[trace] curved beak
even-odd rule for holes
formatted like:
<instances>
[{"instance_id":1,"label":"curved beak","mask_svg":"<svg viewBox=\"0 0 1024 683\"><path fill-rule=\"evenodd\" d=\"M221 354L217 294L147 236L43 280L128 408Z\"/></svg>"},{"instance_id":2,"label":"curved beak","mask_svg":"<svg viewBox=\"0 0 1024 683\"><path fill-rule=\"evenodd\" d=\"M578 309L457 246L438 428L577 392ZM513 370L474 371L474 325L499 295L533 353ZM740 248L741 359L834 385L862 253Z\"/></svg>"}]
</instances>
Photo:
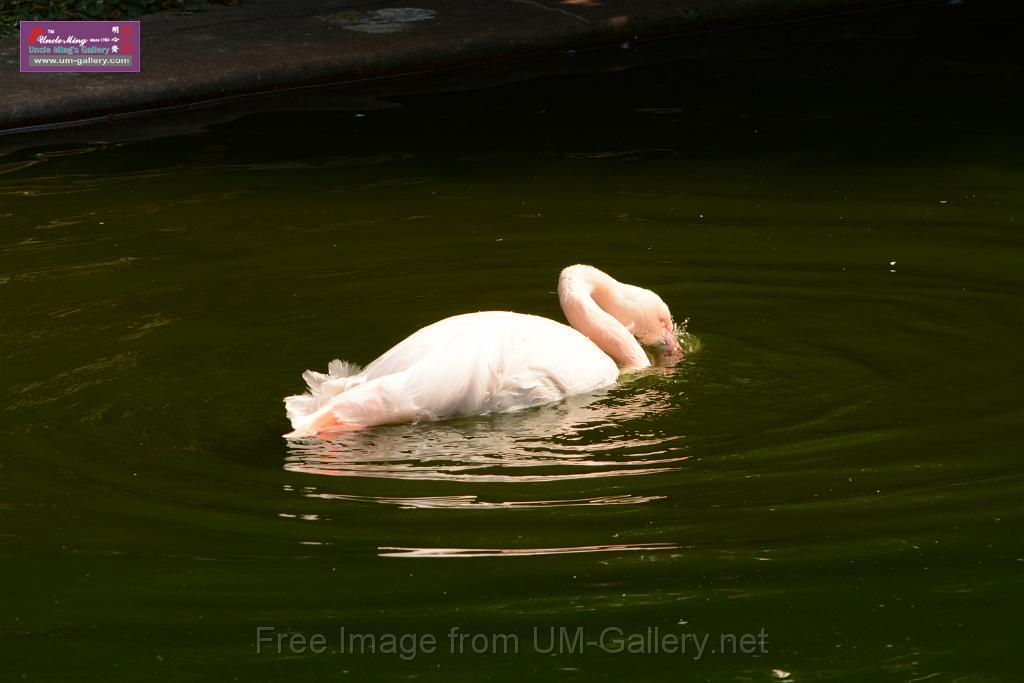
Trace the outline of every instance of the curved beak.
<instances>
[{"instance_id":1,"label":"curved beak","mask_svg":"<svg viewBox=\"0 0 1024 683\"><path fill-rule=\"evenodd\" d=\"M682 354L682 348L674 329L670 328L663 333L662 341L670 354Z\"/></svg>"}]
</instances>

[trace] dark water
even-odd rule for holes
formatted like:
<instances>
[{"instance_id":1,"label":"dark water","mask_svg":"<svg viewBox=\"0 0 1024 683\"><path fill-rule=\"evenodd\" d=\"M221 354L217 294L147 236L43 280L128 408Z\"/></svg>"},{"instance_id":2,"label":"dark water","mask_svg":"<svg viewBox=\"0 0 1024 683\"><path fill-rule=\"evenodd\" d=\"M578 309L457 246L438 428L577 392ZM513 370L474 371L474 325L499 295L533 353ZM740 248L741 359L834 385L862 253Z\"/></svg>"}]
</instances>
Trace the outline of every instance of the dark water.
<instances>
[{"instance_id":1,"label":"dark water","mask_svg":"<svg viewBox=\"0 0 1024 683\"><path fill-rule=\"evenodd\" d=\"M1015 10L986 11L970 5L685 41L585 59L634 68L540 77L488 89L398 98L401 106L360 111L254 114L195 134L128 144L62 144L24 150L0 160L0 390L0 520L3 671L10 680L364 680L375 677L424 679L1006 681L1019 677L1022 500L1021 431L1024 182L1021 78ZM655 370L604 392L517 414L376 429L325 442L286 443L282 397L300 388L299 372L337 357L365 363L418 327L451 314L495 307L561 318L553 291L559 267L584 261L660 293L703 345L674 370ZM341 629L386 646L387 635L403 638L399 654L353 652ZM275 640L283 632L325 637L327 651L317 655ZM546 654L562 627L566 650Z\"/></svg>"}]
</instances>

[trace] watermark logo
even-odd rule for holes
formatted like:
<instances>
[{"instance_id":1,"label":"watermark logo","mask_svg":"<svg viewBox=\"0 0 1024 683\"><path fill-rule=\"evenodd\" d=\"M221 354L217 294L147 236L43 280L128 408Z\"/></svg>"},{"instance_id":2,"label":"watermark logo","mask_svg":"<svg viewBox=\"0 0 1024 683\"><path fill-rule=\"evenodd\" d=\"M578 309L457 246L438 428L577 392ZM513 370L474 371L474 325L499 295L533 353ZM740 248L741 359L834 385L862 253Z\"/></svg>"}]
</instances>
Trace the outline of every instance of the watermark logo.
<instances>
[{"instance_id":1,"label":"watermark logo","mask_svg":"<svg viewBox=\"0 0 1024 683\"><path fill-rule=\"evenodd\" d=\"M256 654L271 656L327 655L346 656L393 656L405 661L412 661L422 656L440 654L473 656L526 654L656 656L682 657L697 662L708 656L762 656L768 654L768 632L763 628L753 632L735 633L711 633L657 626L630 628L611 625L600 627L566 626L535 626L524 632L475 632L453 625L438 632L374 632L354 630L344 625L334 631L302 632L262 624L256 628L253 642Z\"/></svg>"},{"instance_id":2,"label":"watermark logo","mask_svg":"<svg viewBox=\"0 0 1024 683\"><path fill-rule=\"evenodd\" d=\"M139 72L141 65L140 21L21 21L20 26L20 72Z\"/></svg>"}]
</instances>

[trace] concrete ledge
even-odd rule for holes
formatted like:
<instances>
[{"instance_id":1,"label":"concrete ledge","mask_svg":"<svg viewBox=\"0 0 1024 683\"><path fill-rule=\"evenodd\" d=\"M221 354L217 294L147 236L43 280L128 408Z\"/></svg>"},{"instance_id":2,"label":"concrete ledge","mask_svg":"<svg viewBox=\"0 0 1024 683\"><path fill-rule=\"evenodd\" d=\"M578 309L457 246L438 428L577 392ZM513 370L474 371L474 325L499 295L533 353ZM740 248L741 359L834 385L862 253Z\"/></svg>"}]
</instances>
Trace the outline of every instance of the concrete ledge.
<instances>
[{"instance_id":1,"label":"concrete ledge","mask_svg":"<svg viewBox=\"0 0 1024 683\"><path fill-rule=\"evenodd\" d=\"M531 54L599 46L634 40L896 5L921 4L900 0L397 0L253 0L237 7L211 6L210 10L190 15L156 14L142 18L142 72L137 74L19 74L17 36L6 37L0 51L0 133L43 124L64 123L298 86L349 81L478 63Z\"/></svg>"}]
</instances>

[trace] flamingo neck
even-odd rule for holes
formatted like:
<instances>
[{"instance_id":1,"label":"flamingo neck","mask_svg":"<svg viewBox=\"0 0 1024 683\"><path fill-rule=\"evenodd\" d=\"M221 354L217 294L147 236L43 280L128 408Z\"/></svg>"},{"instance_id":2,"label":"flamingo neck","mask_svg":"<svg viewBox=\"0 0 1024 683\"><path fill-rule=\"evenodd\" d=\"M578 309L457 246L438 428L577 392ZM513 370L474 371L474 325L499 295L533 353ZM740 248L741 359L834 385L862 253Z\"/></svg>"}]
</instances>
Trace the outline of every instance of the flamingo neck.
<instances>
[{"instance_id":1,"label":"flamingo neck","mask_svg":"<svg viewBox=\"0 0 1024 683\"><path fill-rule=\"evenodd\" d=\"M561 307L571 326L589 338L621 367L650 367L650 361L640 344L623 324L598 304L614 300L621 285L618 281L599 270L590 266L576 265L563 270L559 280L558 291Z\"/></svg>"}]
</instances>

